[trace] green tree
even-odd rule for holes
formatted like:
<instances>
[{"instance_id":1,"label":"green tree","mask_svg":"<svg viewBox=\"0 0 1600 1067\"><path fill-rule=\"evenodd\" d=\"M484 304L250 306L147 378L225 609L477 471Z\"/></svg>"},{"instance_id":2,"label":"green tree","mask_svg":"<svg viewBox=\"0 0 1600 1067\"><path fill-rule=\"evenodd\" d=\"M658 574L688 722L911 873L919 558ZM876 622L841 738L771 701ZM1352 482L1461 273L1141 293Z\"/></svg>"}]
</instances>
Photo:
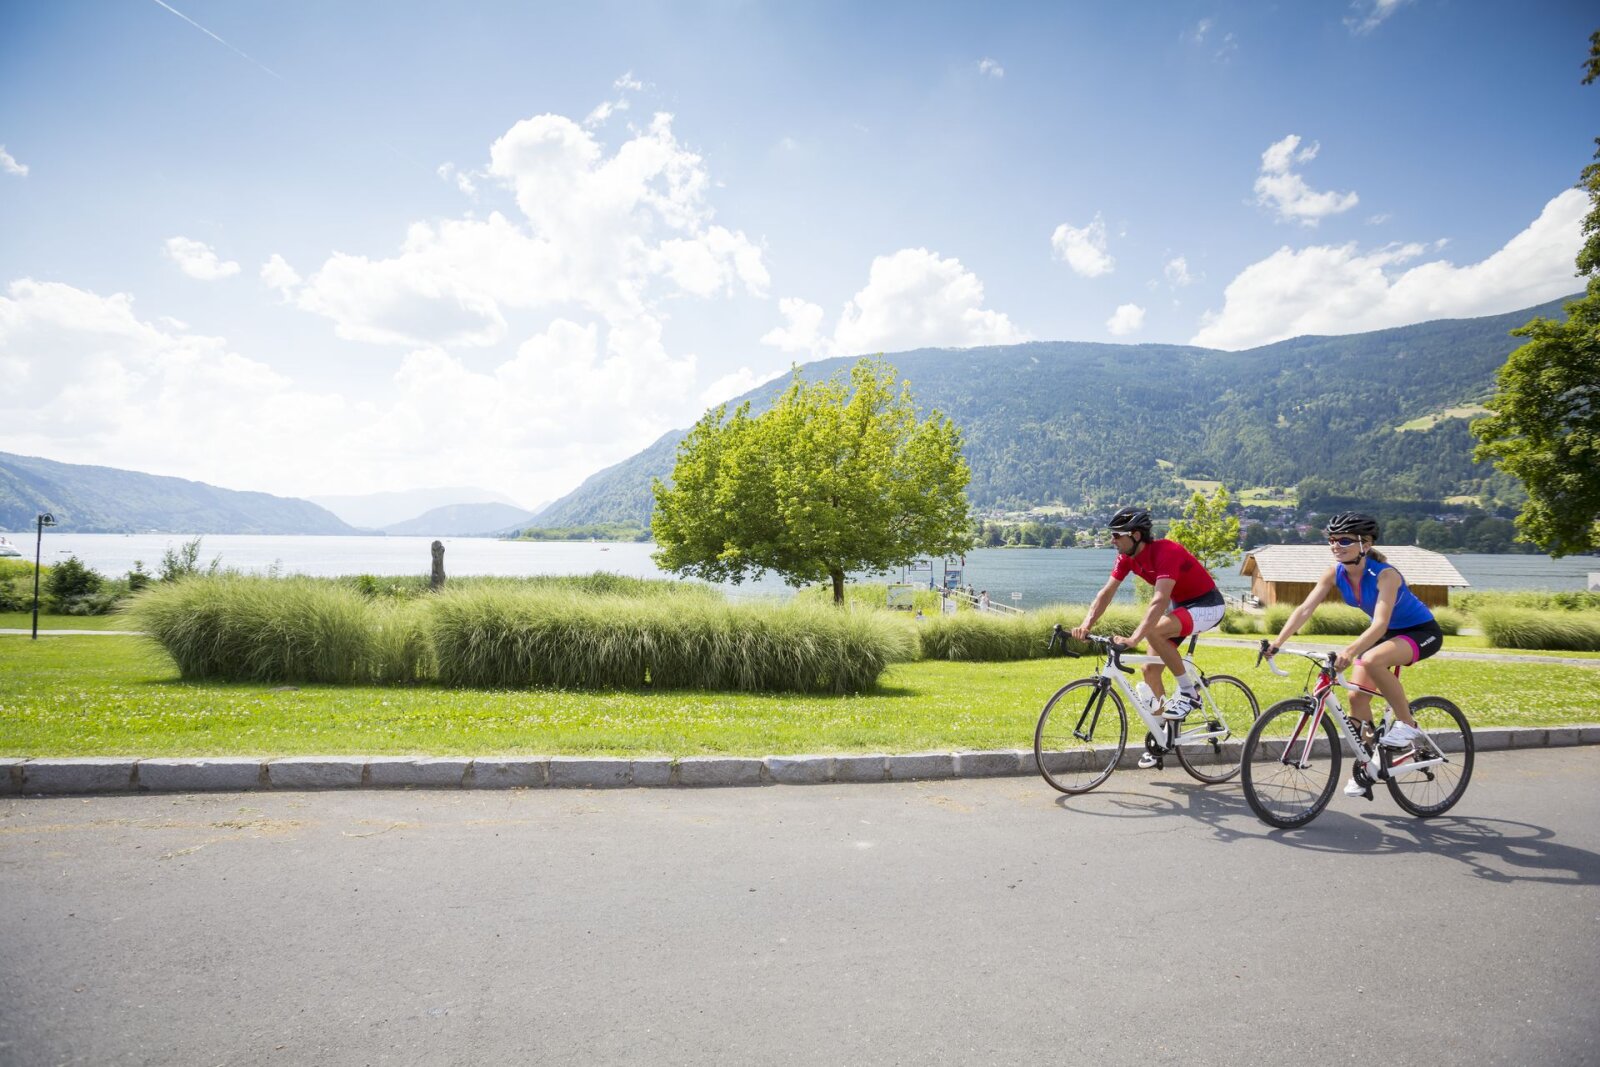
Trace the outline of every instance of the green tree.
<instances>
[{"instance_id":1,"label":"green tree","mask_svg":"<svg viewBox=\"0 0 1600 1067\"><path fill-rule=\"evenodd\" d=\"M1596 162L1587 165L1577 186L1588 191L1592 205L1581 226L1585 240L1576 258L1577 274L1588 279L1586 296L1566 305L1566 322L1537 318L1511 333L1531 339L1511 354L1497 376L1497 390L1486 403L1492 414L1472 424L1479 442L1473 458L1492 460L1499 469L1518 478L1529 497L1515 523L1520 536L1556 557L1600 549L1600 141L1597 137ZM1600 77L1600 33L1592 35L1585 85Z\"/></svg>"},{"instance_id":2,"label":"green tree","mask_svg":"<svg viewBox=\"0 0 1600 1067\"><path fill-rule=\"evenodd\" d=\"M807 384L797 369L790 386L769 411L752 418L748 401L729 415L724 404L703 417L680 444L670 487L656 479L652 529L659 547L654 560L665 570L710 580L738 582L770 569L793 585L830 580L836 604L843 604L846 572L887 570L923 556L957 555L973 545L973 526L965 490L970 477L956 425L936 411L919 421L909 387L885 361L862 359L843 377Z\"/></svg>"},{"instance_id":3,"label":"green tree","mask_svg":"<svg viewBox=\"0 0 1600 1067\"><path fill-rule=\"evenodd\" d=\"M1225 567L1237 559L1240 547L1240 522L1237 516L1228 513L1233 503L1225 486L1220 486L1209 498L1199 491L1195 491L1186 505L1183 518L1173 521L1166 536L1181 543L1210 571Z\"/></svg>"}]
</instances>

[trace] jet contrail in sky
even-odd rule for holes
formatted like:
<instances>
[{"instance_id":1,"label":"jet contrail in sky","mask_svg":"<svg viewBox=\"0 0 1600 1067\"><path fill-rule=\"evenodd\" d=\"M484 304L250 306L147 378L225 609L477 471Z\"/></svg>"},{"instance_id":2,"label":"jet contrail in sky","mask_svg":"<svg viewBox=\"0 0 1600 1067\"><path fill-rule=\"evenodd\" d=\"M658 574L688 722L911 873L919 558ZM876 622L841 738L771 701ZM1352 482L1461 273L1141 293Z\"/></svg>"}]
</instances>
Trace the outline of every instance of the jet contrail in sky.
<instances>
[{"instance_id":1,"label":"jet contrail in sky","mask_svg":"<svg viewBox=\"0 0 1600 1067\"><path fill-rule=\"evenodd\" d=\"M275 78L282 81L281 76L255 59L229 43L219 36L161 0L152 0L157 4L201 31Z\"/></svg>"}]
</instances>

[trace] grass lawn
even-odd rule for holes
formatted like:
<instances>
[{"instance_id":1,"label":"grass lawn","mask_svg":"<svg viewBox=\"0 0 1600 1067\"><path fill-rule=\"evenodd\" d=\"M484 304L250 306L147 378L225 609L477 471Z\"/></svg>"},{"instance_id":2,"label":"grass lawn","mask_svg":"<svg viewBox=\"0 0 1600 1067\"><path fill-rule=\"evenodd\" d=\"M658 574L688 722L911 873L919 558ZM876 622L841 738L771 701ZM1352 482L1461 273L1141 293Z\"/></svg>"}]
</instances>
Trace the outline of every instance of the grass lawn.
<instances>
[{"instance_id":1,"label":"grass lawn","mask_svg":"<svg viewBox=\"0 0 1600 1067\"><path fill-rule=\"evenodd\" d=\"M40 631L53 630L124 630L133 628L129 620L119 615L89 616L77 616L46 614L41 612L38 621ZM0 612L0 629L18 629L31 630L33 623L32 612Z\"/></svg>"},{"instance_id":2,"label":"grass lawn","mask_svg":"<svg viewBox=\"0 0 1600 1067\"><path fill-rule=\"evenodd\" d=\"M1087 661L1062 660L972 665L927 661L891 667L877 691L849 698L636 691L502 691L316 686L280 692L258 685L183 683L164 653L142 638L69 636L38 640L0 635L0 756L128 755L133 756L351 754L593 754L659 756L940 751L1030 747L1037 711L1054 688L1088 671ZM1548 725L1595 721L1600 700L1600 671L1588 667L1433 660L1408 679L1410 691L1446 693L1465 709L1475 725ZM1253 650L1214 647L1200 654L1206 669L1240 675L1254 688L1263 706L1301 691L1302 671L1285 680L1253 668ZM1130 745L1143 734L1130 724Z\"/></svg>"}]
</instances>

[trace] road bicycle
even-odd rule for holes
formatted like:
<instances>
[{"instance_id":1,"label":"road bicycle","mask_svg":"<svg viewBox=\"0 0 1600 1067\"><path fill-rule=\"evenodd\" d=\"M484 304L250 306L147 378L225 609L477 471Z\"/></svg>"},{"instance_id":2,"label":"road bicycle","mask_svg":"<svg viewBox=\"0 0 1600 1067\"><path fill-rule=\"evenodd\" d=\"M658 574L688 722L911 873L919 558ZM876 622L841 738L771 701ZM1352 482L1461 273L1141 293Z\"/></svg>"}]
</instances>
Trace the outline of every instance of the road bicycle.
<instances>
[{"instance_id":1,"label":"road bicycle","mask_svg":"<svg viewBox=\"0 0 1600 1067\"><path fill-rule=\"evenodd\" d=\"M1045 704L1034 734L1034 753L1039 771L1050 786L1068 795L1086 793L1103 783L1115 770L1127 744L1127 704L1131 704L1148 729L1143 745L1160 769L1169 753L1197 780L1210 784L1226 782L1239 773L1241 748L1239 740L1260 711L1257 699L1243 680L1224 674L1205 675L1192 660L1197 638L1192 637L1183 658L1185 670L1195 678L1201 705L1182 722L1162 718L1160 701L1145 696L1149 689L1130 687L1122 675L1134 674L1133 666L1161 662L1158 656L1131 655L1110 636L1092 635L1085 639L1103 660L1094 675L1064 685ZM1068 630L1057 624L1046 647L1077 658L1067 645Z\"/></svg>"},{"instance_id":2,"label":"road bicycle","mask_svg":"<svg viewBox=\"0 0 1600 1067\"><path fill-rule=\"evenodd\" d=\"M1421 736L1407 748L1391 748L1378 743L1394 721L1389 710L1375 727L1350 717L1340 702L1336 690L1365 691L1336 669L1336 652L1285 647L1269 655L1270 643L1262 641L1257 663L1264 661L1277 676L1289 676L1273 662L1276 655L1293 654L1312 662L1318 679L1305 694L1272 704L1256 721L1244 742L1241 784L1250 807L1264 822L1284 830L1306 825L1325 808L1340 777L1341 739L1355 761L1353 777L1371 800L1373 784L1382 781L1400 808L1422 818L1440 815L1460 800L1470 780L1474 759L1474 739L1467 719L1453 703L1439 696L1422 696L1409 703Z\"/></svg>"}]
</instances>

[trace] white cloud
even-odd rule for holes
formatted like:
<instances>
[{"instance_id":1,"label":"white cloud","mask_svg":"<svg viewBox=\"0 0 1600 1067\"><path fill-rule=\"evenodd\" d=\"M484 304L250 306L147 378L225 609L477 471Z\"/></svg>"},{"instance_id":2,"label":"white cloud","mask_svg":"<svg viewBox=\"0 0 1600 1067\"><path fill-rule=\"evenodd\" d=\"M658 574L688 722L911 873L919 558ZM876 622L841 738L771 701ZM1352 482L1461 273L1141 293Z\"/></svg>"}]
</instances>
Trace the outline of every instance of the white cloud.
<instances>
[{"instance_id":1,"label":"white cloud","mask_svg":"<svg viewBox=\"0 0 1600 1067\"><path fill-rule=\"evenodd\" d=\"M613 114L630 109L631 101L625 94L631 91L639 91L644 89L643 84L634 78L630 71L616 79L612 87L622 93L617 99L600 103L591 110L582 122L586 128L593 128L603 125Z\"/></svg>"},{"instance_id":2,"label":"white cloud","mask_svg":"<svg viewBox=\"0 0 1600 1067\"><path fill-rule=\"evenodd\" d=\"M1002 313L982 308L984 296L982 282L955 258L942 258L927 249L915 248L873 258L868 283L844 306L834 332L833 349L845 355L926 347L962 347L1019 342L1028 338Z\"/></svg>"},{"instance_id":3,"label":"white cloud","mask_svg":"<svg viewBox=\"0 0 1600 1067\"><path fill-rule=\"evenodd\" d=\"M659 302L676 296L764 295L768 279L760 248L742 233L717 224L707 199L712 183L701 158L675 140L669 115L658 115L609 156L591 133L563 116L545 114L518 122L491 146L485 177L513 191L522 219L493 213L486 219L465 218L412 224L397 255L385 259L335 252L295 296L298 306L332 319L338 336L375 343L419 347L496 345L508 335L507 314L515 309L599 315L616 327L658 314Z\"/></svg>"},{"instance_id":4,"label":"white cloud","mask_svg":"<svg viewBox=\"0 0 1600 1067\"><path fill-rule=\"evenodd\" d=\"M302 280L299 274L281 255L274 253L260 269L259 276L262 282L270 288L276 290L286 298L301 284Z\"/></svg>"},{"instance_id":5,"label":"white cloud","mask_svg":"<svg viewBox=\"0 0 1600 1067\"><path fill-rule=\"evenodd\" d=\"M823 311L817 305L795 298L785 298L778 304L787 324L766 334L761 341L787 351L808 351L815 356L856 355L930 347L962 347L1016 343L1030 338L1003 313L983 308L984 293L981 281L955 258L943 258L927 249L913 248L874 258L867 283L843 308L830 338L820 333Z\"/></svg>"},{"instance_id":6,"label":"white cloud","mask_svg":"<svg viewBox=\"0 0 1600 1067\"><path fill-rule=\"evenodd\" d=\"M1197 47L1206 47L1212 31L1216 26L1215 19L1207 17L1201 19L1189 30L1180 35L1182 40ZM1213 60L1222 63L1228 62L1238 50L1234 32L1229 31L1217 39L1212 55Z\"/></svg>"},{"instance_id":7,"label":"white cloud","mask_svg":"<svg viewBox=\"0 0 1600 1067\"><path fill-rule=\"evenodd\" d=\"M1106 328L1113 336L1123 336L1136 332L1142 328L1145 315L1145 309L1133 303L1118 305L1114 313L1106 322Z\"/></svg>"},{"instance_id":8,"label":"white cloud","mask_svg":"<svg viewBox=\"0 0 1600 1067\"><path fill-rule=\"evenodd\" d=\"M166 255L189 277L206 281L218 280L238 274L241 268L237 262L221 261L216 252L205 243L178 236L167 239L164 246Z\"/></svg>"},{"instance_id":9,"label":"white cloud","mask_svg":"<svg viewBox=\"0 0 1600 1067\"><path fill-rule=\"evenodd\" d=\"M1267 148L1262 154L1261 170L1254 184L1258 204L1271 208L1281 221L1295 221L1307 226L1315 226L1320 219L1352 208L1360 201L1356 193L1316 192L1292 169L1295 165L1310 162L1317 154L1321 145L1315 142L1303 149L1299 148L1302 139L1297 135L1291 134Z\"/></svg>"},{"instance_id":10,"label":"white cloud","mask_svg":"<svg viewBox=\"0 0 1600 1067\"><path fill-rule=\"evenodd\" d=\"M695 359L670 357L648 319L612 326L558 319L497 365L477 370L436 347L409 352L389 381L363 384L359 398L305 387L261 362L231 351L225 339L192 334L181 323L144 321L126 294L104 296L65 285L22 279L0 296L0 362L11 372L0 379L0 425L6 426L6 447L69 462L94 463L190 477L225 486L299 495L424 484L490 483L535 500L565 492L601 464L622 460L695 412Z\"/></svg>"},{"instance_id":11,"label":"white cloud","mask_svg":"<svg viewBox=\"0 0 1600 1067\"><path fill-rule=\"evenodd\" d=\"M476 199L478 191L474 178L479 176L472 172L458 170L453 163L447 162L437 167L436 172L441 179L451 182L466 196Z\"/></svg>"},{"instance_id":12,"label":"white cloud","mask_svg":"<svg viewBox=\"0 0 1600 1067\"><path fill-rule=\"evenodd\" d=\"M1373 31L1409 0L1354 0L1350 6L1355 15L1344 19L1344 24L1353 34L1363 35Z\"/></svg>"},{"instance_id":13,"label":"white cloud","mask_svg":"<svg viewBox=\"0 0 1600 1067\"><path fill-rule=\"evenodd\" d=\"M1505 313L1580 291L1573 264L1582 239L1581 224L1590 204L1584 192L1571 188L1552 199L1529 226L1482 262L1458 267L1442 259L1408 265L1442 246L1417 243L1390 245L1362 254L1354 243L1338 246L1311 246L1297 251L1286 247L1245 268L1225 289L1223 310L1206 314L1192 344L1229 349L1247 348L1303 334L1341 334L1368 331L1446 317L1471 317Z\"/></svg>"},{"instance_id":14,"label":"white cloud","mask_svg":"<svg viewBox=\"0 0 1600 1067\"><path fill-rule=\"evenodd\" d=\"M1114 260L1107 252L1106 228L1098 212L1094 219L1084 228L1075 228L1065 223L1060 224L1052 234L1051 245L1056 258L1063 260L1080 276L1095 277L1110 273L1114 268Z\"/></svg>"},{"instance_id":15,"label":"white cloud","mask_svg":"<svg viewBox=\"0 0 1600 1067\"><path fill-rule=\"evenodd\" d=\"M4 144L0 144L0 171L16 176L25 177L29 174L29 167L19 162L5 150Z\"/></svg>"},{"instance_id":16,"label":"white cloud","mask_svg":"<svg viewBox=\"0 0 1600 1067\"><path fill-rule=\"evenodd\" d=\"M1174 256L1165 263L1163 273L1169 284L1176 289L1188 286L1195 280L1189 271L1186 257L1180 256Z\"/></svg>"},{"instance_id":17,"label":"white cloud","mask_svg":"<svg viewBox=\"0 0 1600 1067\"><path fill-rule=\"evenodd\" d=\"M786 326L774 328L761 338L761 343L790 352L817 352L824 343L820 335L820 329L825 312L821 306L794 297L786 297L779 300L779 309L786 321Z\"/></svg>"},{"instance_id":18,"label":"white cloud","mask_svg":"<svg viewBox=\"0 0 1600 1067\"><path fill-rule=\"evenodd\" d=\"M759 386L783 376L788 372L786 367L761 375L747 367L740 367L737 371L716 380L699 394L699 402L707 409L741 396Z\"/></svg>"},{"instance_id":19,"label":"white cloud","mask_svg":"<svg viewBox=\"0 0 1600 1067\"><path fill-rule=\"evenodd\" d=\"M1003 79L1005 74L1003 66L991 58L985 57L978 62L978 69L981 74L996 79Z\"/></svg>"}]
</instances>

